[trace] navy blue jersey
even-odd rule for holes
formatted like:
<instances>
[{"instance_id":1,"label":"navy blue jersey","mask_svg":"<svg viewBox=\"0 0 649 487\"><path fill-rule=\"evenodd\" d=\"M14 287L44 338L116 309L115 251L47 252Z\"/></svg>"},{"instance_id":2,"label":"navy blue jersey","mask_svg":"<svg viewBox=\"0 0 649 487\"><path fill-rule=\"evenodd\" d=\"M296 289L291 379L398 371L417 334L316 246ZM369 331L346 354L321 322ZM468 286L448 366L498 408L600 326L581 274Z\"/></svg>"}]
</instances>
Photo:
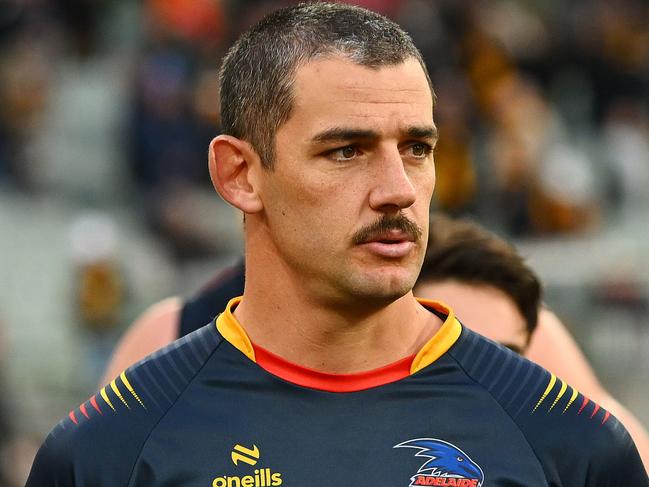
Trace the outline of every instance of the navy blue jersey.
<instances>
[{"instance_id":1,"label":"navy blue jersey","mask_svg":"<svg viewBox=\"0 0 649 487\"><path fill-rule=\"evenodd\" d=\"M296 371L295 380L269 372L230 310L236 299L217 320L131 367L54 428L37 455L27 486L129 487L148 486L235 487L306 486L323 487L374 486L402 487L423 485L465 487L512 486L617 486L648 487L649 481L634 444L623 426L609 413L542 368L461 326L451 311L434 302L422 301L425 306L448 315L441 329L410 361L409 373L399 380L340 393L309 386Z\"/></svg>"}]
</instances>

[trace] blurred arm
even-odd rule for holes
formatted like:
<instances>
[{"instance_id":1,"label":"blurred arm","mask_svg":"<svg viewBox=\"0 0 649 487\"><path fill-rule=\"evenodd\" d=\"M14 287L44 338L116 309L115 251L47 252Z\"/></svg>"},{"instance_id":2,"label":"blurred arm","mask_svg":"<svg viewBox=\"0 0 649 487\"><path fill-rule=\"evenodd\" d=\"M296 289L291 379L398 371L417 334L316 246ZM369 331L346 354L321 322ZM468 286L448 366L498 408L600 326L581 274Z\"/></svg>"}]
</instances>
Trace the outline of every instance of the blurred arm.
<instances>
[{"instance_id":1,"label":"blurred arm","mask_svg":"<svg viewBox=\"0 0 649 487\"><path fill-rule=\"evenodd\" d=\"M176 296L156 303L146 310L129 328L117 344L101 381L100 387L108 383L114 378L131 365L157 350L177 339L180 313L182 308L182 300Z\"/></svg>"},{"instance_id":2,"label":"blurred arm","mask_svg":"<svg viewBox=\"0 0 649 487\"><path fill-rule=\"evenodd\" d=\"M638 449L646 469L649 473L649 435L646 430L632 414L608 393L600 383L590 365L577 344L564 326L554 313L546 309L540 311L538 325L532 337L529 349L525 355L531 360L542 366L615 415L624 425L631 435Z\"/></svg>"}]
</instances>

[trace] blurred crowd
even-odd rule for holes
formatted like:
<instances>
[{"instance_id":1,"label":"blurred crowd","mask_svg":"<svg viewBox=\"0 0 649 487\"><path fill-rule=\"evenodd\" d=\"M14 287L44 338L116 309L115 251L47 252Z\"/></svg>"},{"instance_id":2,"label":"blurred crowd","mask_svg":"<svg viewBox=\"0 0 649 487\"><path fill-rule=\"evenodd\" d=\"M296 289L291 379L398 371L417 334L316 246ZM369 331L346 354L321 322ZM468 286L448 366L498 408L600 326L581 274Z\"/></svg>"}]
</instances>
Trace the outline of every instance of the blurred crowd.
<instances>
[{"instance_id":1,"label":"blurred crowd","mask_svg":"<svg viewBox=\"0 0 649 487\"><path fill-rule=\"evenodd\" d=\"M357 1L397 20L411 33L427 60L439 98L436 117L443 136L436 157L438 174L437 206L452 213L473 213L514 235L581 232L602 224L608 213L649 201L649 5L639 0L594 0L573 2L436 0ZM219 128L217 74L219 59L239 32L267 12L290 1L148 0L141 3L103 0L16 0L4 3L0 16L0 51L3 61L0 76L0 177L3 184L25 191L67 191L70 196L102 204L120 197L136 199L150 228L168 241L180 260L219 250L218 236L182 215L200 200L195 191L209 187L205 161L206 146Z\"/></svg>"},{"instance_id":2,"label":"blurred crowd","mask_svg":"<svg viewBox=\"0 0 649 487\"><path fill-rule=\"evenodd\" d=\"M425 56L438 97L435 116L441 135L435 158L437 171L436 208L455 215L468 214L511 237L574 235L596 231L618 216L649 206L649 4L642 0L581 0L572 2L527 0L361 0L352 2L382 12L406 27ZM137 208L141 225L159 240L178 264L239 249L236 218L212 192L205 158L209 142L219 131L218 80L219 59L238 34L270 10L293 2L236 0L2 0L0 16L0 191L36 196L53 195L98 211L121 206ZM116 312L127 290L110 258L110 251L80 238L79 319L94 330L112 327L119 319ZM110 232L110 221L77 230L80 235ZM0 405L0 443L11 436ZM88 256L84 244L96 250Z\"/></svg>"},{"instance_id":3,"label":"blurred crowd","mask_svg":"<svg viewBox=\"0 0 649 487\"><path fill-rule=\"evenodd\" d=\"M427 60L439 98L436 116L442 135L436 159L438 174L437 207L452 213L472 213L513 235L558 234L589 231L614 212L649 202L649 5L641 0L584 0L575 2L435 0L356 1L396 19L411 33ZM0 182L23 191L56 191L100 205L125 197L140 202L147 225L167 241L180 260L211 253L226 245L209 226L183 217L190 208L201 205L202 190L209 187L205 161L206 144L219 130L217 73L219 60L237 34L268 11L290 1L148 0L141 3L122 0L7 0L0 12L0 101Z\"/></svg>"}]
</instances>

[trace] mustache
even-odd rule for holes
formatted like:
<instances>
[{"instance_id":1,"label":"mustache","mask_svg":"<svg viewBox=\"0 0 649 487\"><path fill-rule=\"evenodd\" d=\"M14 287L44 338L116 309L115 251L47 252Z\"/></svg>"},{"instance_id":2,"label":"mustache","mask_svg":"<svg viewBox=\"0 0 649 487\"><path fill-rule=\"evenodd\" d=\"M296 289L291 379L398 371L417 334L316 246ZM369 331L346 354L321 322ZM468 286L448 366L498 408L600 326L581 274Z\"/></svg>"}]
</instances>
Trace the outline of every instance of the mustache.
<instances>
[{"instance_id":1,"label":"mustache","mask_svg":"<svg viewBox=\"0 0 649 487\"><path fill-rule=\"evenodd\" d=\"M393 216L385 215L379 220L374 223L362 228L354 234L352 240L354 244L359 245L373 239L375 237L391 231L396 230L404 233L415 242L420 241L423 232L419 226L404 215L399 214Z\"/></svg>"}]
</instances>

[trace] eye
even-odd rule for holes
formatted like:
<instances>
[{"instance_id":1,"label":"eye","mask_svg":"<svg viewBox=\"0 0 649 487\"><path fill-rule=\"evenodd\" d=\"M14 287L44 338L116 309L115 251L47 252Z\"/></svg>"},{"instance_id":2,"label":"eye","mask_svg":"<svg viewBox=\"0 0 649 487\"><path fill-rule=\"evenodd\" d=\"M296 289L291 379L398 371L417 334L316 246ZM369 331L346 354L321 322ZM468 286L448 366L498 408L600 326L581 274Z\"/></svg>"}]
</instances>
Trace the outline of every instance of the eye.
<instances>
[{"instance_id":1,"label":"eye","mask_svg":"<svg viewBox=\"0 0 649 487\"><path fill-rule=\"evenodd\" d=\"M432 147L428 144L421 142L414 142L409 148L412 155L416 158L423 158L432 152Z\"/></svg>"},{"instance_id":2,"label":"eye","mask_svg":"<svg viewBox=\"0 0 649 487\"><path fill-rule=\"evenodd\" d=\"M358 148L354 146L344 146L346 147L338 148L328 153L334 160L341 161L346 161L352 159L358 155Z\"/></svg>"},{"instance_id":3,"label":"eye","mask_svg":"<svg viewBox=\"0 0 649 487\"><path fill-rule=\"evenodd\" d=\"M464 460L464 458L460 456L459 456L456 458L458 462L463 462Z\"/></svg>"}]
</instances>

